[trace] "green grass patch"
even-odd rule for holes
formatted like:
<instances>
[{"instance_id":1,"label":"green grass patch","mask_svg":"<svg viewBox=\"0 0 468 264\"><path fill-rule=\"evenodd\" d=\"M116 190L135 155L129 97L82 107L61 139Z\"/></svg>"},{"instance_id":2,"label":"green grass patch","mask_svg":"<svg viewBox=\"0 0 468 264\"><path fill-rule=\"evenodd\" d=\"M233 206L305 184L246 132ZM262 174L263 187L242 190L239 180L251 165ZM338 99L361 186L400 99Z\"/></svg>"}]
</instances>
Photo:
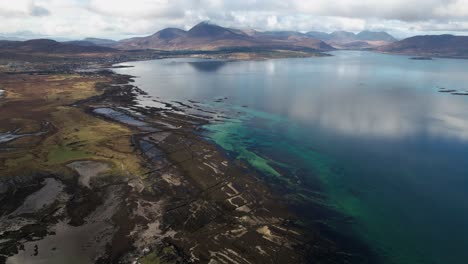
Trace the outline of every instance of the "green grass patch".
<instances>
[{"instance_id":1,"label":"green grass patch","mask_svg":"<svg viewBox=\"0 0 468 264\"><path fill-rule=\"evenodd\" d=\"M49 164L62 164L70 161L84 159L90 157L90 156L91 155L84 151L80 150L75 150L70 148L58 146L53 148L52 148L50 152L48 154L47 159Z\"/></svg>"},{"instance_id":2,"label":"green grass patch","mask_svg":"<svg viewBox=\"0 0 468 264\"><path fill-rule=\"evenodd\" d=\"M144 257L139 260L139 263L144 264L161 264L161 261L159 257L153 252Z\"/></svg>"}]
</instances>

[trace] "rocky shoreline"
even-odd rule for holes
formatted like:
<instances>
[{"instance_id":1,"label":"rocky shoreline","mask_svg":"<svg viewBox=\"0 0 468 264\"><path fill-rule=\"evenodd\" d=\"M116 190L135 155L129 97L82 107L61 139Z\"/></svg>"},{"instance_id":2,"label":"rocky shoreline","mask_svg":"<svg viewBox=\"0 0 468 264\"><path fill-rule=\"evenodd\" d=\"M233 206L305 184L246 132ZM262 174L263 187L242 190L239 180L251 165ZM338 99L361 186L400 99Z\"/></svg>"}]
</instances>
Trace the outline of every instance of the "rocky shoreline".
<instances>
[{"instance_id":1,"label":"rocky shoreline","mask_svg":"<svg viewBox=\"0 0 468 264\"><path fill-rule=\"evenodd\" d=\"M192 110L199 107L194 102L166 104L169 108L142 107L137 105L136 98L144 92L132 85L132 76L118 75L107 70L89 73L85 72L78 73L85 78L98 75L108 81L96 83L95 89L101 94L75 101L66 106L93 118L101 122L124 126L129 132L114 141L104 141L96 145L118 150L120 140L129 141L130 147L124 152L138 160L139 169L132 169L122 161L112 163L122 151L99 154L88 150L84 157L68 158L60 164L60 170L29 173L25 176L16 174L3 175L0 184L0 263L63 263L64 257L73 263L342 263L355 261L359 256L344 253L342 247L317 230L303 230L299 218L289 210L286 203L262 181L260 176L245 163L232 158L199 134L202 126L220 117L194 114ZM81 141L72 141L66 144L74 150L85 144ZM68 129L55 124L57 130Z\"/></svg>"},{"instance_id":2,"label":"rocky shoreline","mask_svg":"<svg viewBox=\"0 0 468 264\"><path fill-rule=\"evenodd\" d=\"M59 263L57 257L68 254L86 255L78 259L82 262L97 260L97 263L143 261L150 259L184 262L230 259L245 262L253 259L263 262L273 262L273 257L285 261L301 262L301 256L292 249L300 240L297 231L288 226L288 215L286 210L278 206L265 187L247 172L247 168L222 155L218 149L199 137L194 131L208 121L198 118L175 115L155 115L157 109L144 110L145 118L133 116L120 108L132 106L136 88L127 84L119 86L123 79L130 80L130 77L114 76L116 83L111 89L106 88L103 95L78 102L73 106L95 116L115 123L121 120L93 112L104 107L118 111L129 118L140 119L140 124L127 124L135 132L131 137L135 150L145 159L148 172L144 175L130 175L120 178L88 176L88 185L80 184L79 178L87 168L92 171L100 161L76 161L68 164L74 169L76 176L71 178L63 178L58 175L34 175L20 183L17 177L2 181L3 204L9 207L16 203L19 207L12 212L12 208L2 208L1 240L2 254L9 264L17 260L27 263L36 260L46 260L50 263ZM38 199L32 209L27 212L20 211L30 197L37 196L51 185L57 185L55 193L48 191L44 201ZM77 238L90 247L85 249L71 245L69 241ZM81 172L76 166L76 162L81 162ZM260 241L258 247L253 246L253 241ZM60 240L52 239L56 235Z\"/></svg>"}]
</instances>

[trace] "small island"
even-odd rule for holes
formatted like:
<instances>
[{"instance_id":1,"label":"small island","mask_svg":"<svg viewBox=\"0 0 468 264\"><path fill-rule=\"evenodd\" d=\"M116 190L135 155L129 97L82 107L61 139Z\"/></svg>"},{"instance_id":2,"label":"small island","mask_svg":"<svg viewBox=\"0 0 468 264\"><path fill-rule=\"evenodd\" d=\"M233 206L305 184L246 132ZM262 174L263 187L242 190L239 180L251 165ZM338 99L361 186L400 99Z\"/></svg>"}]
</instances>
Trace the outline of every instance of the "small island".
<instances>
[{"instance_id":1,"label":"small island","mask_svg":"<svg viewBox=\"0 0 468 264\"><path fill-rule=\"evenodd\" d=\"M453 93L458 91L454 89L439 88L439 91L437 92L444 93Z\"/></svg>"},{"instance_id":2,"label":"small island","mask_svg":"<svg viewBox=\"0 0 468 264\"><path fill-rule=\"evenodd\" d=\"M468 92L454 92L451 94L456 95L464 95L464 96L468 95Z\"/></svg>"},{"instance_id":3,"label":"small island","mask_svg":"<svg viewBox=\"0 0 468 264\"><path fill-rule=\"evenodd\" d=\"M411 57L410 60L433 60L433 58L431 57L417 56L419 57Z\"/></svg>"}]
</instances>

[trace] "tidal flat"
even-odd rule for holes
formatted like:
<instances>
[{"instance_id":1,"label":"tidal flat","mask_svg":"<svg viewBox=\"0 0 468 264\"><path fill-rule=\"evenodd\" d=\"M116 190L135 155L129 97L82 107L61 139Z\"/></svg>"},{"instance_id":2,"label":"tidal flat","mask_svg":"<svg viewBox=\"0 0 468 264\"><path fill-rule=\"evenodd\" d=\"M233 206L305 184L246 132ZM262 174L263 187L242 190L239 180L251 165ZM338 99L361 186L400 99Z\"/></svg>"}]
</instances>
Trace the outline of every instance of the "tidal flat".
<instances>
[{"instance_id":1,"label":"tidal flat","mask_svg":"<svg viewBox=\"0 0 468 264\"><path fill-rule=\"evenodd\" d=\"M80 71L79 67L72 71L68 70L41 71L41 65L27 65L34 70L0 73L4 95L0 100L0 134L6 135L18 130L23 136L0 142L0 263L90 263L318 263L371 262L372 254L364 247L358 252L336 234L320 225L304 227L298 217L290 210L280 194L272 190L249 164L233 157L203 137L200 132L207 123L220 121L223 116L196 102L164 102L165 108L141 106L136 100L145 93L132 84L133 76L116 74L108 70Z\"/></svg>"}]
</instances>

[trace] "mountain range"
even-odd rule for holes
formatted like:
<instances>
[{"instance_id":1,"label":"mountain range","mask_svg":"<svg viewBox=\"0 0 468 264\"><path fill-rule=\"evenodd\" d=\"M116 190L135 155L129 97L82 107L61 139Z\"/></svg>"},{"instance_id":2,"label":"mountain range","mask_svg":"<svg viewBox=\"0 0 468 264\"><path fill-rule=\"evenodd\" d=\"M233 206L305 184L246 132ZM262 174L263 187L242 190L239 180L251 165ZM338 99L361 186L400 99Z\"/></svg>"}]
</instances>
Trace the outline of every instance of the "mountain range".
<instances>
[{"instance_id":1,"label":"mountain range","mask_svg":"<svg viewBox=\"0 0 468 264\"><path fill-rule=\"evenodd\" d=\"M0 52L7 53L15 52L20 53L78 54L111 53L134 50L187 51L224 51L228 52L239 51L288 50L322 52L338 49L368 49L382 52L422 56L459 57L468 57L468 36L438 35L416 36L398 41L388 33L384 32L363 31L357 34L344 31L337 31L330 33L312 31L305 33L293 31L268 31L264 32L253 30L243 30L223 27L207 22L203 22L196 25L188 31L176 28L167 28L145 37L130 38L118 41L95 38L87 38L82 40L61 42L47 39L41 39L22 41L0 40Z\"/></svg>"},{"instance_id":2,"label":"mountain range","mask_svg":"<svg viewBox=\"0 0 468 264\"><path fill-rule=\"evenodd\" d=\"M342 31L337 31L330 33L313 31L306 33L306 35L324 41L330 45L336 48L341 49L367 49L389 44L398 40L386 32L363 31L356 34L352 32Z\"/></svg>"},{"instance_id":3,"label":"mountain range","mask_svg":"<svg viewBox=\"0 0 468 264\"><path fill-rule=\"evenodd\" d=\"M187 31L175 28L167 28L147 37L141 37L122 40L114 47L125 50L136 49L180 50L207 50L205 51L239 48L262 49L306 49L318 51L329 51L335 49L321 40L312 38L304 34L294 32L290 34L281 34L281 32L268 32L246 31L222 27L217 25L206 22L202 22Z\"/></svg>"},{"instance_id":4,"label":"mountain range","mask_svg":"<svg viewBox=\"0 0 468 264\"><path fill-rule=\"evenodd\" d=\"M304 33L293 31L269 31L243 30L223 27L207 22L201 22L193 27L188 31L176 28L166 28L150 36L131 38L118 41L96 38L86 38L81 40L60 42L44 39L24 41L0 41L0 51L9 51L43 53L80 53L113 52L119 50L151 50L174 51L237 51L280 50L300 50L319 52L329 51L340 48L362 49L390 43L396 39L384 32L377 32L365 31L358 34L342 31L337 31L329 34L322 32L312 32Z\"/></svg>"},{"instance_id":5,"label":"mountain range","mask_svg":"<svg viewBox=\"0 0 468 264\"><path fill-rule=\"evenodd\" d=\"M295 31L268 31L264 32L253 30L245 30L226 28L207 22L202 22L187 31L175 28L166 28L150 36L122 40L115 47L122 49L150 49L173 50L214 50L223 48L242 47L299 48L299 47L325 51L335 49L349 48L356 49L371 48L391 43L397 40L394 37L385 32L364 31L357 34L351 32L341 31L336 31L330 34L323 32L313 32L303 33Z\"/></svg>"}]
</instances>

